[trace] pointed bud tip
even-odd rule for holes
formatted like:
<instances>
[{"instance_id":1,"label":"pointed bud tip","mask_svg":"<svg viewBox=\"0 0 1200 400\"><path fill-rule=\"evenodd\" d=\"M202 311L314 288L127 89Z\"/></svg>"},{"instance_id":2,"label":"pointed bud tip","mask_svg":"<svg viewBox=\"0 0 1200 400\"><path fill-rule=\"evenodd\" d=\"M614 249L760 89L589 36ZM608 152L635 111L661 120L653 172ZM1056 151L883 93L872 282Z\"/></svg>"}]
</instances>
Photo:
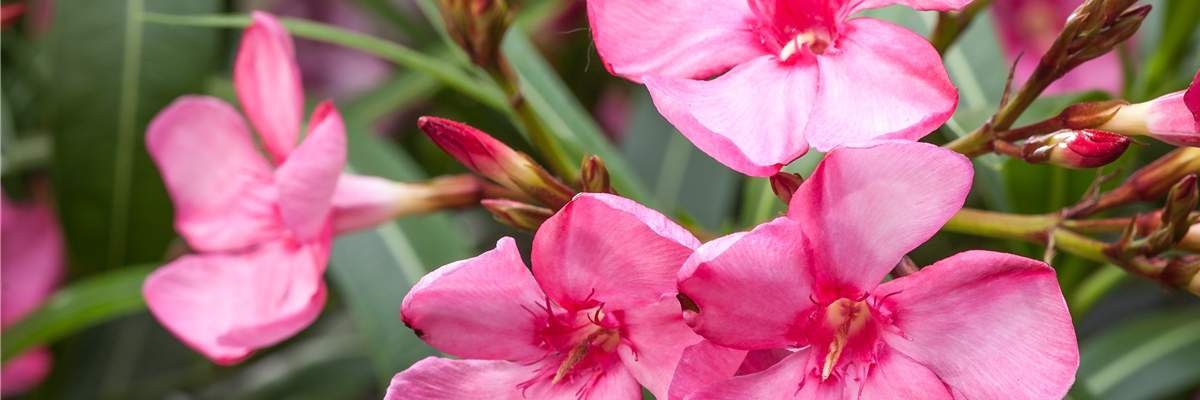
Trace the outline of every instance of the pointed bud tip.
<instances>
[{"instance_id":1,"label":"pointed bud tip","mask_svg":"<svg viewBox=\"0 0 1200 400\"><path fill-rule=\"evenodd\" d=\"M789 205L790 201L794 194L800 187L804 180L799 174L779 172L769 178L772 190L780 200Z\"/></svg>"}]
</instances>

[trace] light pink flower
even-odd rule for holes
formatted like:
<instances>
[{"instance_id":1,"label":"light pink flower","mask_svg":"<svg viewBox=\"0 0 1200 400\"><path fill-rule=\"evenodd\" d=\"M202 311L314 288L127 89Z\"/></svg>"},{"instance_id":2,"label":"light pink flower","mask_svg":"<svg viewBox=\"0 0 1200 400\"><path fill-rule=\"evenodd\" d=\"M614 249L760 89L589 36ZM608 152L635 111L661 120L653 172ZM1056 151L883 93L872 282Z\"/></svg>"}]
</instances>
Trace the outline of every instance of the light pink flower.
<instances>
[{"instance_id":1,"label":"light pink flower","mask_svg":"<svg viewBox=\"0 0 1200 400\"><path fill-rule=\"evenodd\" d=\"M1061 399L1072 384L1078 363L1078 351L1071 320L1053 270L1044 263L1007 254L977 251L958 254L906 277L879 284L901 257L934 234L963 204L973 173L966 157L928 144L896 141L875 141L834 149L793 196L788 216L708 243L699 248L678 273L685 321L713 344L740 350L790 349L786 357L762 371L704 384L687 396L691 399L753 398L758 399L992 399ZM728 353L716 366L729 372Z\"/></svg>"},{"instance_id":2,"label":"light pink flower","mask_svg":"<svg viewBox=\"0 0 1200 400\"><path fill-rule=\"evenodd\" d=\"M500 239L497 248L478 257L449 264L424 277L404 299L401 310L404 322L421 338L439 350L468 360L426 358L394 377L386 399L641 399L639 383L663 399L683 348L701 341L683 322L675 295L675 277L679 267L700 244L691 234L662 215L626 199L606 194L581 194L538 229L533 245L531 275L511 238Z\"/></svg>"},{"instance_id":3,"label":"light pink flower","mask_svg":"<svg viewBox=\"0 0 1200 400\"><path fill-rule=\"evenodd\" d=\"M1200 72L1198 72L1187 89L1162 96L1147 102L1124 106L1107 122L1096 129L1131 135L1147 135L1172 145L1190 147L1200 147Z\"/></svg>"},{"instance_id":4,"label":"light pink flower","mask_svg":"<svg viewBox=\"0 0 1200 400\"><path fill-rule=\"evenodd\" d=\"M1082 4L1084 0L997 0L992 4L993 19L999 32L1000 43L1010 63L1019 56L1014 75L1014 84L1021 85L1032 75L1042 57L1049 49L1064 26L1068 17ZM1102 90L1112 94L1120 94L1124 86L1124 74L1118 54L1114 51L1080 65L1047 87L1044 94L1056 94L1094 90Z\"/></svg>"},{"instance_id":5,"label":"light pink flower","mask_svg":"<svg viewBox=\"0 0 1200 400\"><path fill-rule=\"evenodd\" d=\"M19 204L13 202L0 192L0 246L4 246L0 254L0 329L6 329L30 314L54 293L64 273L64 251L61 232L51 209L45 205L37 203ZM0 397L6 397L26 392L40 383L48 374L52 366L52 359L48 349L37 347L8 361L0 371Z\"/></svg>"},{"instance_id":6,"label":"light pink flower","mask_svg":"<svg viewBox=\"0 0 1200 400\"><path fill-rule=\"evenodd\" d=\"M825 152L839 145L876 138L919 139L949 119L957 103L957 95L935 50L924 37L890 23L870 18L847 19L852 13L899 3L921 10L948 10L960 8L969 0L588 0L589 16L596 47L611 73L646 84L659 111L701 150L733 169L752 176L769 176L805 153L810 146Z\"/></svg>"},{"instance_id":7,"label":"light pink flower","mask_svg":"<svg viewBox=\"0 0 1200 400\"><path fill-rule=\"evenodd\" d=\"M203 96L181 97L157 115L148 128L147 144L175 205L177 230L199 254L184 256L149 275L142 290L149 308L159 321L184 342L219 364L233 364L250 356L255 350L282 341L309 325L321 312L327 292L322 277L335 231L358 229L390 218L390 210L396 207L395 188L382 179L341 174L346 159L346 136L342 118L329 100L320 104L312 114L304 141L297 147L304 101L290 36L272 15L254 12L254 23L246 29L235 65L234 78L240 102L273 162L269 162L257 149L250 130L234 107L220 100Z\"/></svg>"}]
</instances>

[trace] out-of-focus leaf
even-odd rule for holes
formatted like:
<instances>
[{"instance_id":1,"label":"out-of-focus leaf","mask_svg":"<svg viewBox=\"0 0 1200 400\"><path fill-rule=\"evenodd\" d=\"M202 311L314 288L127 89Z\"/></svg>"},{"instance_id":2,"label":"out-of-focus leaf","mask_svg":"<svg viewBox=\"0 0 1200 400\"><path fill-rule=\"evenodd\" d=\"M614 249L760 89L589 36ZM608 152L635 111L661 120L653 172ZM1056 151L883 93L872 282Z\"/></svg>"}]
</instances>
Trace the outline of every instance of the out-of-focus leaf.
<instances>
[{"instance_id":1,"label":"out-of-focus leaf","mask_svg":"<svg viewBox=\"0 0 1200 400\"><path fill-rule=\"evenodd\" d=\"M461 67L421 53L394 42L328 25L299 19L279 18L292 35L357 49L380 56L397 64L429 76L448 87L460 92L496 110L507 110L508 106L504 95L493 83L483 82L467 74ZM186 16L146 13L143 18L147 21L161 24L206 27L239 28L247 26L250 22L250 17L243 14L192 16Z\"/></svg>"},{"instance_id":2,"label":"out-of-focus leaf","mask_svg":"<svg viewBox=\"0 0 1200 400\"><path fill-rule=\"evenodd\" d=\"M777 217L782 212L787 212L787 206L774 193L767 178L748 178L744 180L742 199L737 226L745 229L749 229L758 224L769 221ZM783 172L797 173L807 180L825 155L815 150L811 150L805 155L783 168Z\"/></svg>"},{"instance_id":3,"label":"out-of-focus leaf","mask_svg":"<svg viewBox=\"0 0 1200 400\"><path fill-rule=\"evenodd\" d=\"M513 69L520 77L522 95L555 138L578 163L583 160L584 154L601 156L609 171L615 188L624 196L644 204L652 204L650 192L618 150L606 138L601 129L522 31L510 28L502 44L502 49Z\"/></svg>"},{"instance_id":4,"label":"out-of-focus leaf","mask_svg":"<svg viewBox=\"0 0 1200 400\"><path fill-rule=\"evenodd\" d=\"M1180 71L1180 65L1188 54L1189 44L1200 28L1200 2L1192 0L1166 0L1165 10L1158 11L1163 19L1160 40L1157 45L1143 50L1145 52L1151 52L1138 76L1142 91L1134 91L1143 95L1133 101L1147 100L1177 89L1170 86L1175 77L1184 76L1189 78L1195 75L1186 71ZM1143 25L1143 32L1147 29Z\"/></svg>"},{"instance_id":5,"label":"out-of-focus leaf","mask_svg":"<svg viewBox=\"0 0 1200 400\"><path fill-rule=\"evenodd\" d=\"M1200 332L1200 312L1193 308L1188 310L1161 311L1129 321L1100 333L1080 344L1080 368L1077 374L1076 386L1080 385L1099 400L1154 400L1193 386L1200 380Z\"/></svg>"},{"instance_id":6,"label":"out-of-focus leaf","mask_svg":"<svg viewBox=\"0 0 1200 400\"><path fill-rule=\"evenodd\" d=\"M663 212L669 215L672 207L679 205L704 226L710 229L720 228L731 215L741 175L718 162L699 150L675 129L655 108L647 91L640 90L632 98L633 118L621 144L623 154L643 181L651 185L655 199Z\"/></svg>"},{"instance_id":7,"label":"out-of-focus leaf","mask_svg":"<svg viewBox=\"0 0 1200 400\"><path fill-rule=\"evenodd\" d=\"M145 304L141 294L141 286L147 275L157 267L156 265L143 265L106 272L77 282L56 292L46 304L3 333L3 340L0 344L0 359L7 360L34 344L50 343L105 321L145 310Z\"/></svg>"},{"instance_id":8,"label":"out-of-focus leaf","mask_svg":"<svg viewBox=\"0 0 1200 400\"><path fill-rule=\"evenodd\" d=\"M172 235L170 202L142 140L148 121L163 107L182 94L198 92L216 64L218 34L212 30L144 24L137 16L145 10L181 14L216 12L221 2L214 0L177 1L163 0L62 0L57 3L54 23L48 42L53 76L51 87L54 107L52 111L53 147L52 175L58 208L73 262L85 272L160 260Z\"/></svg>"}]
</instances>

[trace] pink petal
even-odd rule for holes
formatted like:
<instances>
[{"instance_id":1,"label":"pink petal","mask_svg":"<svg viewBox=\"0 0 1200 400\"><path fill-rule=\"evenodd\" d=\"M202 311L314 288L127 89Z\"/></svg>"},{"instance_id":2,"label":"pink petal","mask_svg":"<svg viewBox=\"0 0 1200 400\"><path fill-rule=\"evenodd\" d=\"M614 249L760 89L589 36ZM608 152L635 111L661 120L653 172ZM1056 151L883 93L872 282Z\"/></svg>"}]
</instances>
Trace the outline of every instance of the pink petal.
<instances>
[{"instance_id":1,"label":"pink petal","mask_svg":"<svg viewBox=\"0 0 1200 400\"><path fill-rule=\"evenodd\" d=\"M645 387L657 398L667 399L668 389L685 348L700 342L702 338L692 331L684 322L679 309L679 303L674 295L664 295L660 302L623 309L622 324L622 333L623 345L618 347L619 355L625 366L641 385Z\"/></svg>"},{"instance_id":2,"label":"pink petal","mask_svg":"<svg viewBox=\"0 0 1200 400\"><path fill-rule=\"evenodd\" d=\"M317 239L324 225L329 223L332 200L338 180L346 161L346 139L344 125L340 115L328 99L317 107L309 124L309 131L304 141L279 168L276 172L276 179L279 189L279 203L281 216L297 239L302 242L309 242Z\"/></svg>"},{"instance_id":3,"label":"pink petal","mask_svg":"<svg viewBox=\"0 0 1200 400\"><path fill-rule=\"evenodd\" d=\"M653 75L644 78L658 111L700 149L722 163L744 174L755 176L770 176L789 163L807 152L809 144L799 133L804 132L818 87L816 63L805 53L794 56L795 61L788 64L780 63L776 56L763 56L739 65L720 77L710 80L699 80Z\"/></svg>"},{"instance_id":4,"label":"pink petal","mask_svg":"<svg viewBox=\"0 0 1200 400\"><path fill-rule=\"evenodd\" d=\"M1192 115L1196 131L1200 132L1200 71L1198 71L1196 75L1185 92L1183 98L1186 107Z\"/></svg>"},{"instance_id":5,"label":"pink petal","mask_svg":"<svg viewBox=\"0 0 1200 400\"><path fill-rule=\"evenodd\" d=\"M1146 127L1155 138L1170 144L1178 146L1196 147L1200 146L1200 129L1197 125L1197 119L1188 108L1186 97L1191 90L1181 91L1162 96L1147 103L1145 110L1145 119Z\"/></svg>"},{"instance_id":6,"label":"pink petal","mask_svg":"<svg viewBox=\"0 0 1200 400\"><path fill-rule=\"evenodd\" d=\"M608 311L625 309L628 304L648 301L655 302L665 293L674 294L676 276L679 268L700 243L693 235L661 214L625 198L607 194L584 193L579 195L555 215L545 222L535 235L532 254L533 273L542 288L555 303L567 308L576 307L583 309L594 307L590 302L601 302Z\"/></svg>"},{"instance_id":7,"label":"pink petal","mask_svg":"<svg viewBox=\"0 0 1200 400\"><path fill-rule=\"evenodd\" d=\"M771 222L757 226L750 232L735 233L709 242L700 247L679 272L679 291L687 296L699 309L698 313L685 308L684 319L699 334L719 345L746 350L769 349L796 345L802 338L797 330L797 322L805 320L815 306L810 299L814 285L806 243L799 224L785 218L779 218Z\"/></svg>"},{"instance_id":8,"label":"pink petal","mask_svg":"<svg viewBox=\"0 0 1200 400\"><path fill-rule=\"evenodd\" d=\"M680 400L706 384L734 376L746 355L747 351L734 349L717 345L707 340L702 341L686 348L681 355L679 363L669 387L667 400Z\"/></svg>"},{"instance_id":9,"label":"pink petal","mask_svg":"<svg viewBox=\"0 0 1200 400\"><path fill-rule=\"evenodd\" d=\"M641 83L644 75L659 75L692 79L706 79L766 53L759 36L753 29L752 15L745 1L703 0L688 1L654 0L593 0L587 2L590 25L596 47L610 73Z\"/></svg>"},{"instance_id":10,"label":"pink petal","mask_svg":"<svg viewBox=\"0 0 1200 400\"><path fill-rule=\"evenodd\" d=\"M855 18L840 25L841 36L824 54L817 56L820 72L820 87L814 100L806 100L814 105L803 136L813 148L826 152L840 145L878 138L917 140L937 128L952 115L958 100L956 89L950 82L940 57L926 39L906 29L887 22L870 18Z\"/></svg>"},{"instance_id":11,"label":"pink petal","mask_svg":"<svg viewBox=\"0 0 1200 400\"><path fill-rule=\"evenodd\" d=\"M851 384L851 390L861 390L861 400L954 400L950 390L930 369L893 349L885 347L877 353L876 365L870 367L870 371L860 385Z\"/></svg>"},{"instance_id":12,"label":"pink petal","mask_svg":"<svg viewBox=\"0 0 1200 400\"><path fill-rule=\"evenodd\" d=\"M264 146L273 157L276 164L282 163L296 146L303 116L304 98L300 72L295 60L293 42L286 30L272 15L261 12L252 12L254 22L244 31L234 68L234 82L240 104L262 139Z\"/></svg>"},{"instance_id":13,"label":"pink petal","mask_svg":"<svg viewBox=\"0 0 1200 400\"><path fill-rule=\"evenodd\" d=\"M350 174L342 174L338 179L337 185L331 201L335 229L335 233L345 233L375 226L393 219L399 206L398 200L402 198L399 187L396 183L383 178Z\"/></svg>"},{"instance_id":14,"label":"pink petal","mask_svg":"<svg viewBox=\"0 0 1200 400\"><path fill-rule=\"evenodd\" d=\"M782 348L771 349L753 350L748 352L744 360L737 371L737 375L744 375L759 372L769 368L792 354L792 351Z\"/></svg>"},{"instance_id":15,"label":"pink petal","mask_svg":"<svg viewBox=\"0 0 1200 400\"><path fill-rule=\"evenodd\" d=\"M251 135L241 117L232 106L218 99L205 96L183 96L156 115L149 125L146 138L148 151L157 165L175 207L175 228L194 249L201 251L226 251L243 249L281 235L284 229L276 207L276 195L270 166L256 149Z\"/></svg>"},{"instance_id":16,"label":"pink petal","mask_svg":"<svg viewBox=\"0 0 1200 400\"><path fill-rule=\"evenodd\" d=\"M828 266L819 270L822 285L834 285L847 295L872 290L904 255L931 237L960 209L971 186L973 167L964 156L929 144L895 140L867 142L840 148L830 153L792 197L788 217L800 223L816 249L817 265Z\"/></svg>"},{"instance_id":17,"label":"pink petal","mask_svg":"<svg viewBox=\"0 0 1200 400\"><path fill-rule=\"evenodd\" d=\"M960 9L971 2L973 0L862 0L859 4L855 5L848 14L854 14L869 9L880 8L892 5L903 5L921 11L947 11Z\"/></svg>"},{"instance_id":18,"label":"pink petal","mask_svg":"<svg viewBox=\"0 0 1200 400\"><path fill-rule=\"evenodd\" d=\"M894 312L893 322L911 341L894 335L884 335L887 344L927 367L967 398L1057 399L1064 396L1073 383L1079 360L1078 348L1072 322L1053 270L1044 263L1009 254L981 251L970 251L950 257L907 277L891 281L879 286L877 293L894 294L886 300L884 306Z\"/></svg>"},{"instance_id":19,"label":"pink petal","mask_svg":"<svg viewBox=\"0 0 1200 400\"><path fill-rule=\"evenodd\" d=\"M27 351L6 362L0 370L0 397L9 397L23 394L37 387L50 374L53 364L53 359L49 350L44 347L38 347Z\"/></svg>"},{"instance_id":20,"label":"pink petal","mask_svg":"<svg viewBox=\"0 0 1200 400\"><path fill-rule=\"evenodd\" d=\"M454 356L479 359L533 361L542 358L548 351L536 329L545 325L547 316L544 311L546 299L523 262L512 238L506 237L498 241L495 249L474 258L455 262L442 267L422 278L406 296L401 306L402 319L420 337L432 346Z\"/></svg>"},{"instance_id":21,"label":"pink petal","mask_svg":"<svg viewBox=\"0 0 1200 400\"><path fill-rule=\"evenodd\" d=\"M739 376L717 381L701 387L685 399L689 400L759 399L766 400L802 399L807 400L843 400L843 384L835 378L822 384L817 376L813 382L809 361L811 350L806 348L795 353L766 370L755 374Z\"/></svg>"},{"instance_id":22,"label":"pink petal","mask_svg":"<svg viewBox=\"0 0 1200 400\"><path fill-rule=\"evenodd\" d=\"M64 252L62 234L53 212L48 206L39 203L19 204L11 201L0 191L0 246L4 247L0 255L0 326L6 328L31 313L53 294L64 274Z\"/></svg>"},{"instance_id":23,"label":"pink petal","mask_svg":"<svg viewBox=\"0 0 1200 400\"><path fill-rule=\"evenodd\" d=\"M522 400L526 399L518 385L534 377L535 367L502 360L453 360L435 357L428 357L418 362L393 377L384 399L389 400L431 400L435 399L458 400Z\"/></svg>"},{"instance_id":24,"label":"pink petal","mask_svg":"<svg viewBox=\"0 0 1200 400\"><path fill-rule=\"evenodd\" d=\"M248 357L255 349L268 346L288 338L309 325L322 310L326 294L322 276L328 255L328 240L322 245L300 245L284 241L276 241L251 252L240 254L210 254L185 256L157 270L148 277L143 287L143 294L150 310L160 322L185 343L215 362L225 365L236 363Z\"/></svg>"}]
</instances>

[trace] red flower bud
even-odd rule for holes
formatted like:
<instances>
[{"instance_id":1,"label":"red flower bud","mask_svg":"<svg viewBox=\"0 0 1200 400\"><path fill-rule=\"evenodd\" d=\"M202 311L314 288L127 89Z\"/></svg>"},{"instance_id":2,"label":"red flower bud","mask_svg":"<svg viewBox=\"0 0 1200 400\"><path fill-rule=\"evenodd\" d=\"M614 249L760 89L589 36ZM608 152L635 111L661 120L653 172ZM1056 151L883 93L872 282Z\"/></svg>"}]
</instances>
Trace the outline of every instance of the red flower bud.
<instances>
[{"instance_id":1,"label":"red flower bud","mask_svg":"<svg viewBox=\"0 0 1200 400\"><path fill-rule=\"evenodd\" d=\"M1022 149L1022 157L1025 161L1035 164L1046 163L1067 168L1078 169L1098 168L1113 162L1121 156L1132 142L1128 137L1107 132L1089 129L1082 130L1065 130L1050 134L1032 137L1027 140Z\"/></svg>"},{"instance_id":2,"label":"red flower bud","mask_svg":"<svg viewBox=\"0 0 1200 400\"><path fill-rule=\"evenodd\" d=\"M496 220L517 229L529 232L536 232L541 225L548 219L554 215L554 211L545 208L539 207L516 201L500 199L486 199L481 201L481 204L491 212L492 212Z\"/></svg>"},{"instance_id":3,"label":"red flower bud","mask_svg":"<svg viewBox=\"0 0 1200 400\"><path fill-rule=\"evenodd\" d=\"M790 201L793 195L803 182L803 178L799 174L779 172L770 177L771 188L778 198L786 204L790 204Z\"/></svg>"}]
</instances>

